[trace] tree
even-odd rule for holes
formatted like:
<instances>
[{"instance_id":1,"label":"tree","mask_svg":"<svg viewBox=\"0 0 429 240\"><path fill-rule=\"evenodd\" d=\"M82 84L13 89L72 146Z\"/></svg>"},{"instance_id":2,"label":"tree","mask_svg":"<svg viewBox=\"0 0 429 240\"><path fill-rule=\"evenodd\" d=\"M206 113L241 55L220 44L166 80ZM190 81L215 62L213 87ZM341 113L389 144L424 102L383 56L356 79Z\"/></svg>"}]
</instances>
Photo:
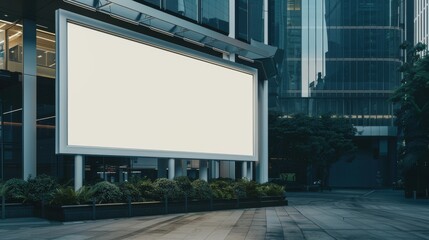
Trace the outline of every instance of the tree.
<instances>
[{"instance_id":1,"label":"tree","mask_svg":"<svg viewBox=\"0 0 429 240\"><path fill-rule=\"evenodd\" d=\"M408 52L408 62L404 63L399 69L403 74L403 78L400 87L396 89L391 101L399 105L399 109L395 114L397 118L396 124L402 137L402 145L400 149L400 154L399 159L405 175L411 171L419 171L419 166L423 166L427 165L429 158L429 55L426 45L420 43L412 47L409 44L405 43L400 47ZM416 190L421 189L419 177L417 176L415 184L418 186L411 186ZM426 180L425 184L427 189L428 184Z\"/></svg>"},{"instance_id":2,"label":"tree","mask_svg":"<svg viewBox=\"0 0 429 240\"><path fill-rule=\"evenodd\" d=\"M351 157L356 148L353 142L353 138L357 130L345 119L331 116L332 115L324 115L317 117L311 117L301 114L294 115L290 117L285 117L273 114L270 114L270 126L269 130L270 142L270 156L281 158L287 161L303 161L317 168L318 170L318 176L321 181L322 187L328 184L330 169L331 165L342 157L350 155Z\"/></svg>"}]
</instances>

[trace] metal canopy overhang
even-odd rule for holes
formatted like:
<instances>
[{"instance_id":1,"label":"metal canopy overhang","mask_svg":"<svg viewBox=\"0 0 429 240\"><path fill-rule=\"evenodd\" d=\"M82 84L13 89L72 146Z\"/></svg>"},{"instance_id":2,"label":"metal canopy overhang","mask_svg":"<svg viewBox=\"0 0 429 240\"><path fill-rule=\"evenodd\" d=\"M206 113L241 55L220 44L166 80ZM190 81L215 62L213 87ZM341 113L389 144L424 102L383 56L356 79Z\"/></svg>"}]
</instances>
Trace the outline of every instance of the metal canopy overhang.
<instances>
[{"instance_id":1,"label":"metal canopy overhang","mask_svg":"<svg viewBox=\"0 0 429 240\"><path fill-rule=\"evenodd\" d=\"M211 48L215 51L226 54L237 54L239 58L252 62L261 59L271 58L275 55L277 48L257 42L253 41L249 44L227 36L218 32L211 30L200 25L183 19L164 12L134 1L128 0L63 0L65 2L94 11L102 12L111 16L111 17L137 25L145 26L154 31L165 34L169 36L182 38L183 40L199 46Z\"/></svg>"}]
</instances>

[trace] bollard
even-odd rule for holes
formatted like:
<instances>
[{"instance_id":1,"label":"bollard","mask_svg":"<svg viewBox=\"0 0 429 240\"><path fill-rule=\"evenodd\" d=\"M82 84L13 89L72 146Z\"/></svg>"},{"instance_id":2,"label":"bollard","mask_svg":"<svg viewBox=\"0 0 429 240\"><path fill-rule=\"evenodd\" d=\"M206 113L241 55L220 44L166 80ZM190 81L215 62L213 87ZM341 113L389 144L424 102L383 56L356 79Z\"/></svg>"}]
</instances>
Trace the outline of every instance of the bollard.
<instances>
[{"instance_id":1,"label":"bollard","mask_svg":"<svg viewBox=\"0 0 429 240\"><path fill-rule=\"evenodd\" d=\"M188 197L186 192L185 194L185 213L189 212L188 211Z\"/></svg>"},{"instance_id":2,"label":"bollard","mask_svg":"<svg viewBox=\"0 0 429 240\"><path fill-rule=\"evenodd\" d=\"M416 191L414 189L413 194L413 199L416 200Z\"/></svg>"},{"instance_id":3,"label":"bollard","mask_svg":"<svg viewBox=\"0 0 429 240\"><path fill-rule=\"evenodd\" d=\"M94 197L92 200L92 211L93 209L92 215L92 219L95 220L96 220L96 200Z\"/></svg>"},{"instance_id":4,"label":"bollard","mask_svg":"<svg viewBox=\"0 0 429 240\"><path fill-rule=\"evenodd\" d=\"M132 217L132 211L131 198L132 197L128 196L128 217Z\"/></svg>"},{"instance_id":5,"label":"bollard","mask_svg":"<svg viewBox=\"0 0 429 240\"><path fill-rule=\"evenodd\" d=\"M211 194L210 199L210 210L213 211L213 197Z\"/></svg>"},{"instance_id":6,"label":"bollard","mask_svg":"<svg viewBox=\"0 0 429 240\"><path fill-rule=\"evenodd\" d=\"M165 214L168 214L168 198L169 197L165 196Z\"/></svg>"},{"instance_id":7,"label":"bollard","mask_svg":"<svg viewBox=\"0 0 429 240\"><path fill-rule=\"evenodd\" d=\"M2 196L2 219L5 219L5 214L6 216L5 211L5 196Z\"/></svg>"},{"instance_id":8,"label":"bollard","mask_svg":"<svg viewBox=\"0 0 429 240\"><path fill-rule=\"evenodd\" d=\"M45 218L45 197L43 194L41 201L42 199L41 204L41 217L44 218Z\"/></svg>"}]
</instances>

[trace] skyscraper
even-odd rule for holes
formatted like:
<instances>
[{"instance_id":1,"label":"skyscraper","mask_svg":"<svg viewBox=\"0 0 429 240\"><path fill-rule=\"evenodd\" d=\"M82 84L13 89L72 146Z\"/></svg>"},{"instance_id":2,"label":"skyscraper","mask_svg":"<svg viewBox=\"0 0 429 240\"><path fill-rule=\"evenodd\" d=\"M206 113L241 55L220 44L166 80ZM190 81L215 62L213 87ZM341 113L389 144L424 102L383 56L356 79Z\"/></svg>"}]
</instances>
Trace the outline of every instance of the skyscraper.
<instances>
[{"instance_id":1,"label":"skyscraper","mask_svg":"<svg viewBox=\"0 0 429 240\"><path fill-rule=\"evenodd\" d=\"M313 116L329 113L334 116L346 118L357 128L358 133L355 141L359 149L353 162L340 161L332 167L330 182L332 186L366 187L377 185L376 176L378 171L384 185L389 185L395 178L396 170L396 129L394 125L394 107L388 100L400 81L401 75L397 70L402 63L403 55L398 46L404 41L405 15L405 1L399 0L287 0L283 1L270 1L270 30L269 43L278 47L284 51L284 60L279 63L278 90L279 101L278 110L285 115L303 113Z\"/></svg>"},{"instance_id":2,"label":"skyscraper","mask_svg":"<svg viewBox=\"0 0 429 240\"><path fill-rule=\"evenodd\" d=\"M429 45L429 1L427 0L415 0L414 7L414 44L418 43L419 42Z\"/></svg>"}]
</instances>

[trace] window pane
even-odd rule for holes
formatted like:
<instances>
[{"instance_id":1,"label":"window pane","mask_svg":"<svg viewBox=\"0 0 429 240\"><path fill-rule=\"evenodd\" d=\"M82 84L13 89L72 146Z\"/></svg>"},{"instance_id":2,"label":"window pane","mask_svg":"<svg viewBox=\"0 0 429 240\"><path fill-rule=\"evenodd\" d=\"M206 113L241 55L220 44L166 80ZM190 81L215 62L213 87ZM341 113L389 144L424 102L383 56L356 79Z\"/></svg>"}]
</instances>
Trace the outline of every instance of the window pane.
<instances>
[{"instance_id":1,"label":"window pane","mask_svg":"<svg viewBox=\"0 0 429 240\"><path fill-rule=\"evenodd\" d=\"M201 12L202 16L201 20L202 24L224 33L229 33L229 0L219 0L215 1L211 0L201 0Z\"/></svg>"}]
</instances>

